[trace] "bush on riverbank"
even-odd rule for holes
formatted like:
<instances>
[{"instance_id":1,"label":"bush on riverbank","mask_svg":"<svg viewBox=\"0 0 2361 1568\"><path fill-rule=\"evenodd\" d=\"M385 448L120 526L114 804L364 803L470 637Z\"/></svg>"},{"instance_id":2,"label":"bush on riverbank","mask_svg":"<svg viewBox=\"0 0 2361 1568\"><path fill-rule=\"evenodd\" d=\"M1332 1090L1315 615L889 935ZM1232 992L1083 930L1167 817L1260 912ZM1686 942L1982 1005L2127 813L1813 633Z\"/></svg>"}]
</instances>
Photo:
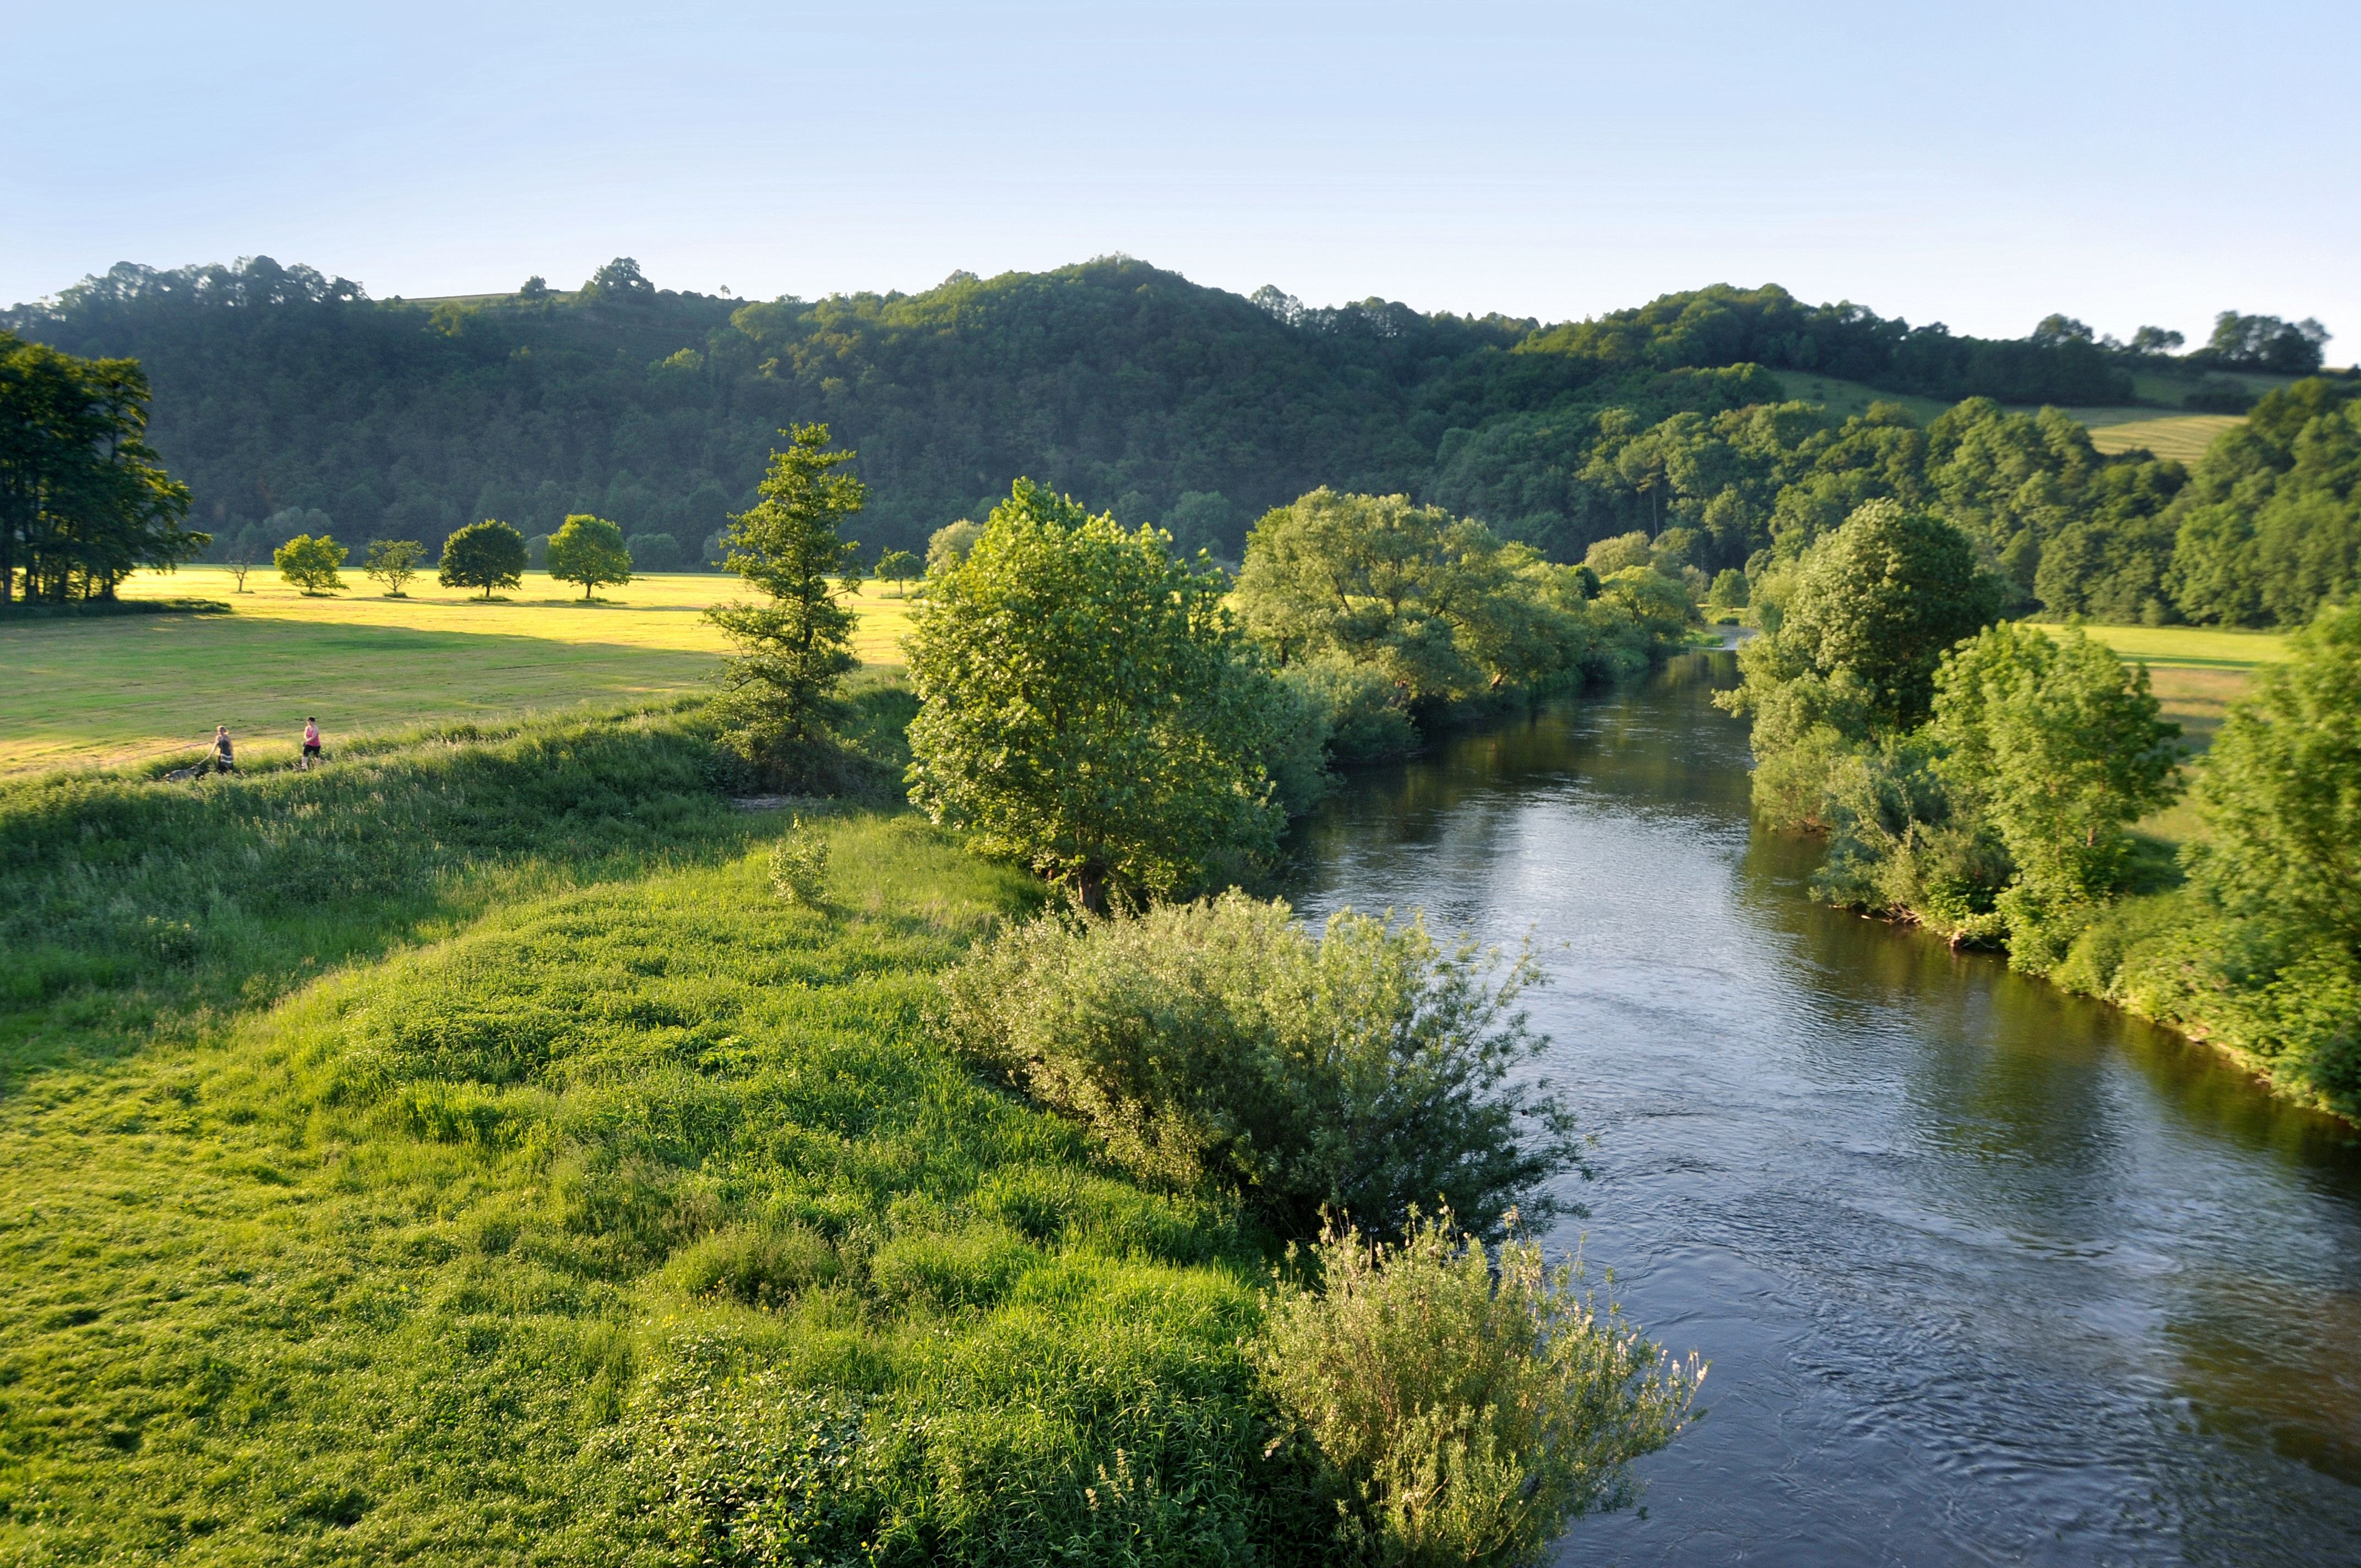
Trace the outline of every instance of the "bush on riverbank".
<instances>
[{"instance_id":1,"label":"bush on riverbank","mask_svg":"<svg viewBox=\"0 0 2361 1568\"><path fill-rule=\"evenodd\" d=\"M946 1033L966 1058L1086 1128L1104 1157L1144 1180L1187 1191L1206 1185L1236 1194L1284 1235L1311 1237L1330 1212L1384 1230L1400 1226L1415 1203L1443 1201L1495 1235L1511 1208L1540 1218L1563 1211L1545 1185L1579 1163L1580 1144L1561 1098L1517 1076L1543 1046L1514 1004L1533 971L1521 959L1495 976L1493 959L1468 943L1439 945L1422 927L1340 912L1316 938L1284 905L1232 893L1204 904L1159 906L1131 919L1046 918L1012 929L952 972L947 983Z\"/></svg>"},{"instance_id":2,"label":"bush on riverbank","mask_svg":"<svg viewBox=\"0 0 2361 1568\"><path fill-rule=\"evenodd\" d=\"M1309 1445L1339 1518L1339 1542L1361 1561L1386 1564L1519 1568L1536 1560L1575 1518L1627 1505L1636 1494L1631 1462L1667 1445L1683 1428L1705 1372L1694 1359L1677 1364L1579 1291L1572 1265L1547 1266L1539 1246L1513 1235L1492 1252L1455 1230L1449 1210L1431 1221L1412 1211L1397 1243L1371 1242L1355 1228L1330 1223L1311 1251L1319 1290L1280 1288L1257 1349L1265 1380L1295 1435Z\"/></svg>"}]
</instances>

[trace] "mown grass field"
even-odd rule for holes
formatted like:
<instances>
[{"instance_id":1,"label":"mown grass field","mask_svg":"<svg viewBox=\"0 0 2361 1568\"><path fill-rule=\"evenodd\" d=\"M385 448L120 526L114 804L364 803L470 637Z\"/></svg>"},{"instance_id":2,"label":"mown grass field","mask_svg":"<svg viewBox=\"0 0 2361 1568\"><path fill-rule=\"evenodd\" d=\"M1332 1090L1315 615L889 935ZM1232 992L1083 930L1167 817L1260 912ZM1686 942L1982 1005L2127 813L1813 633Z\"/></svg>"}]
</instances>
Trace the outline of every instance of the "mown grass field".
<instances>
[{"instance_id":1,"label":"mown grass field","mask_svg":"<svg viewBox=\"0 0 2361 1568\"><path fill-rule=\"evenodd\" d=\"M524 715L586 705L608 708L708 690L723 641L699 612L741 588L735 578L703 573L644 576L587 605L569 586L530 573L522 590L489 602L421 580L398 600L348 570L354 591L336 597L305 598L265 568L248 575L248 593L237 594L225 569L197 565L172 574L144 573L125 587L127 597L193 597L232 603L230 616L151 616L0 624L0 666L24 676L0 685L0 774L66 765L124 764L197 751L216 723L228 723L243 758L269 762L294 756L304 716L317 713L333 749L357 736L433 721L508 722ZM909 601L872 582L858 596L857 651L868 663L898 666Z\"/></svg>"},{"instance_id":2,"label":"mown grass field","mask_svg":"<svg viewBox=\"0 0 2361 1568\"><path fill-rule=\"evenodd\" d=\"M2101 423L2090 419L2092 444L2102 453L2114 455L2138 448L2158 456L2193 465L2222 433L2244 422L2244 417L2221 414L2191 414L2158 416L2151 410L2105 411L2130 416Z\"/></svg>"},{"instance_id":3,"label":"mown grass field","mask_svg":"<svg viewBox=\"0 0 2361 1568\"><path fill-rule=\"evenodd\" d=\"M181 787L84 774L0 782L0 1562L21 1563L605 1563L708 1561L739 1487L781 1498L759 1525L813 1552L890 1563L1240 1558L1246 1537L1279 1531L1247 1389L1260 1257L1217 1203L1141 1190L1093 1168L1074 1130L968 1078L923 1026L935 971L1037 897L1027 880L976 860L915 817L841 809L820 819L833 863L824 907L784 904L764 862L784 815L733 813L704 779L708 744L679 717L543 720L463 745L416 744L314 774L277 772Z\"/></svg>"}]
</instances>

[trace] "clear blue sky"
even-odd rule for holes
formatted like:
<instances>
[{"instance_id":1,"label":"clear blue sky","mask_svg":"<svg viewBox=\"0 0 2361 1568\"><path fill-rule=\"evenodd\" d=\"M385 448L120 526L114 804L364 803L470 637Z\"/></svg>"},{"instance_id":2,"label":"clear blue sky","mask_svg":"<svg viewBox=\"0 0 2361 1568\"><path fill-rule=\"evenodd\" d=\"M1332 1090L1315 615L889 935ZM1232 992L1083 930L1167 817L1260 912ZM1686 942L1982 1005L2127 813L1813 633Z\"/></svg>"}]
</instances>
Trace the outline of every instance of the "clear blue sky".
<instances>
[{"instance_id":1,"label":"clear blue sky","mask_svg":"<svg viewBox=\"0 0 2361 1568\"><path fill-rule=\"evenodd\" d=\"M1316 304L1380 294L1421 307L1572 318L1710 281L1764 282L1978 333L2019 335L2052 309L2123 335L2149 322L2202 337L2218 308L2323 319L2334 364L2361 355L2361 5L2340 4L1628 5L746 5L85 6L11 0L0 12L10 62L0 110L0 302L36 299L122 258L164 267L260 253L356 278L379 297L505 290L537 272L567 288L613 255L633 255L659 285L762 296L930 286L957 268L988 275L1122 251L1239 291L1271 282Z\"/></svg>"}]
</instances>

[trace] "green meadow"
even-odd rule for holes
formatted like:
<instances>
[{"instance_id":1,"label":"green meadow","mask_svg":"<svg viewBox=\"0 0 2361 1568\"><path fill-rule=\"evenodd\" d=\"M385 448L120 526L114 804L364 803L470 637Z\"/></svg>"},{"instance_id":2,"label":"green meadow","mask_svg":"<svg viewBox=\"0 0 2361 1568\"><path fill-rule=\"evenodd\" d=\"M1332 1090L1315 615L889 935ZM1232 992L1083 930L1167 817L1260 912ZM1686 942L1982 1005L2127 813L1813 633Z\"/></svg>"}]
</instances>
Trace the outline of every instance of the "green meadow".
<instances>
[{"instance_id":1,"label":"green meadow","mask_svg":"<svg viewBox=\"0 0 2361 1568\"><path fill-rule=\"evenodd\" d=\"M732 811L706 778L710 742L679 714L651 713L434 734L323 773L276 772L177 787L81 773L0 783L0 1559L15 1563L557 1563L701 1558L748 1477L829 1476L826 1508L762 1523L814 1547L898 1563L998 1561L999 1542L1057 1540L1085 1562L1162 1553L1216 1558L1289 1529L1246 1392L1262 1255L1223 1207L1118 1180L1089 1162L1077 1130L976 1082L930 1042L934 973L1038 896L1027 880L973 859L912 816L844 807L816 817L834 866L820 908L783 902L765 866L785 814ZM855 1422L900 1435L856 1476L836 1437Z\"/></svg>"},{"instance_id":2,"label":"green meadow","mask_svg":"<svg viewBox=\"0 0 2361 1568\"><path fill-rule=\"evenodd\" d=\"M221 722L238 739L241 760L292 759L305 716L318 715L335 750L356 738L441 722L502 724L554 709L614 709L710 691L723 640L700 611L743 590L736 578L704 573L646 576L587 603L578 592L533 572L518 591L491 600L422 582L396 599L348 570L353 591L335 596L303 596L267 569L253 571L242 594L223 567L140 573L123 590L128 598L196 597L232 606L228 615L163 615L0 623L0 664L24 677L0 686L0 775L71 765L126 765L195 755ZM909 600L873 582L853 598L862 619L855 648L871 664L898 665Z\"/></svg>"}]
</instances>

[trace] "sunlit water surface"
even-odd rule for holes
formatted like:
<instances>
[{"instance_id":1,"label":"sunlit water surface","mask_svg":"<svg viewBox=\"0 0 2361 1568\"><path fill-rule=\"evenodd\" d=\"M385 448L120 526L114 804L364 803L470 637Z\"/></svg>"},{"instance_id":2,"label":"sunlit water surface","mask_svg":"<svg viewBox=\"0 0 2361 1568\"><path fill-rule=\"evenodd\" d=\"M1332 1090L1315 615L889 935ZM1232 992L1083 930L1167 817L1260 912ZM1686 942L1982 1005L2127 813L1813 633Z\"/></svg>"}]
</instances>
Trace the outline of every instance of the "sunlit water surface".
<instances>
[{"instance_id":1,"label":"sunlit water surface","mask_svg":"<svg viewBox=\"0 0 2361 1568\"><path fill-rule=\"evenodd\" d=\"M1816 846L1749 829L1744 728L1709 707L1709 691L1735 681L1729 653L1698 653L1635 685L1458 739L1404 766L1358 773L1305 831L1294 896L1303 912L1422 907L1431 921L1510 948L1529 937L1549 980L1531 1008L1596 1140L1596 1179L1571 1188L1593 1212L1551 1237L1609 1267L1629 1311L1666 1345L1708 1358L1705 1421L1646 1464L1646 1511L1578 1522L1559 1561L1642 1564L2361 1563L2361 1147L2343 1124L2277 1104L2200 1047L1910 932L1815 906L1805 891Z\"/></svg>"}]
</instances>

